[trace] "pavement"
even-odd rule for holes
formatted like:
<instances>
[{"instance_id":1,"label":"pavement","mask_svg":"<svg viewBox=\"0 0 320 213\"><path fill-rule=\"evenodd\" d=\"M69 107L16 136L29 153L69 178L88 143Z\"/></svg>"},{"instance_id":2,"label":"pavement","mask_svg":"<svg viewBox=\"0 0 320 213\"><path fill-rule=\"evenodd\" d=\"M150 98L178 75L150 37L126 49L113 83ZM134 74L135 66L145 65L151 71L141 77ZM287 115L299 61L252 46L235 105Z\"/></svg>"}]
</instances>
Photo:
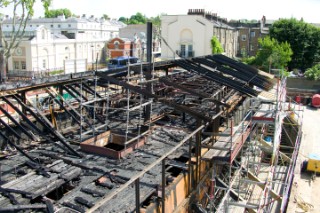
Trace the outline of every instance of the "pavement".
<instances>
[{"instance_id":1,"label":"pavement","mask_svg":"<svg viewBox=\"0 0 320 213\"><path fill-rule=\"evenodd\" d=\"M302 131L303 131L302 139L301 143L300 150L297 161L291 194L287 210L287 213L298 213L303 212L320 213L320 178L319 173L314 181L311 178L311 174L307 173L301 173L300 166L303 161L308 159L307 156L312 153L320 155L320 109L317 109L306 106L304 106L303 121Z\"/></svg>"}]
</instances>

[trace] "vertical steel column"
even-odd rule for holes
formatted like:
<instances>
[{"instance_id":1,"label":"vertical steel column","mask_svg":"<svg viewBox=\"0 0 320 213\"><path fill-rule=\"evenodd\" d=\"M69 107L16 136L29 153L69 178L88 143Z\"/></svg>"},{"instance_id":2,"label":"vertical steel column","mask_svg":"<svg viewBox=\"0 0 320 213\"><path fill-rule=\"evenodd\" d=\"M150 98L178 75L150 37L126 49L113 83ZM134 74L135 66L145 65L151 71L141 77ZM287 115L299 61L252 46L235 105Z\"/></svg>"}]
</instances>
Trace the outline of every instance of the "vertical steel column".
<instances>
[{"instance_id":1,"label":"vertical steel column","mask_svg":"<svg viewBox=\"0 0 320 213\"><path fill-rule=\"evenodd\" d=\"M151 22L147 22L147 58L148 66L146 74L146 81L151 80L152 76L151 74L152 70L151 64L152 62L152 24ZM149 103L146 107L145 121L149 121L151 116L151 106ZM148 92L152 92L152 89L151 84L147 84L147 88L146 88Z\"/></svg>"},{"instance_id":2,"label":"vertical steel column","mask_svg":"<svg viewBox=\"0 0 320 213\"><path fill-rule=\"evenodd\" d=\"M135 185L136 201L136 213L140 213L140 188L139 190L140 184L140 178L137 178L135 181Z\"/></svg>"},{"instance_id":3,"label":"vertical steel column","mask_svg":"<svg viewBox=\"0 0 320 213\"><path fill-rule=\"evenodd\" d=\"M200 154L201 156L201 133L200 131L196 133L196 180L195 184L197 185L199 182L200 177L200 173L199 158L201 163ZM197 128L201 126L201 120L197 120Z\"/></svg>"},{"instance_id":4,"label":"vertical steel column","mask_svg":"<svg viewBox=\"0 0 320 213\"><path fill-rule=\"evenodd\" d=\"M24 91L20 93L22 94L21 95L23 103L27 104L26 103L26 92ZM27 110L26 109L22 107L22 112L26 115L27 114Z\"/></svg>"},{"instance_id":5,"label":"vertical steel column","mask_svg":"<svg viewBox=\"0 0 320 213\"><path fill-rule=\"evenodd\" d=\"M59 94L62 98L63 96L63 89L62 85L59 85ZM63 110L63 105L64 105L63 101L65 101L61 98L60 102L62 103L62 107L60 104L60 110Z\"/></svg>"},{"instance_id":6,"label":"vertical steel column","mask_svg":"<svg viewBox=\"0 0 320 213\"><path fill-rule=\"evenodd\" d=\"M162 213L165 213L165 196L166 198L165 193L166 182L165 171L165 159L163 159L162 162Z\"/></svg>"},{"instance_id":7,"label":"vertical steel column","mask_svg":"<svg viewBox=\"0 0 320 213\"><path fill-rule=\"evenodd\" d=\"M192 182L191 184L193 174L191 173L193 173L192 170L192 164L191 166L192 162L192 139L193 138L189 139L189 155L188 170L188 193L189 195L192 191Z\"/></svg>"}]
</instances>

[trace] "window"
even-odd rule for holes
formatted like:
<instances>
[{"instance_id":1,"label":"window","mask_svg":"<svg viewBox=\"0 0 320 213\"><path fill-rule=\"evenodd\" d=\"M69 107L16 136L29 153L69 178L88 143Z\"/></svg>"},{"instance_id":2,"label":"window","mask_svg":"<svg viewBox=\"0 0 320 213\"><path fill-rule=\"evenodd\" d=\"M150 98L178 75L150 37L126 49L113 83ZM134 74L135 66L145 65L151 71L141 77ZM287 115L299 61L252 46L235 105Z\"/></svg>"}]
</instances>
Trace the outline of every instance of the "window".
<instances>
[{"instance_id":1,"label":"window","mask_svg":"<svg viewBox=\"0 0 320 213\"><path fill-rule=\"evenodd\" d=\"M251 31L250 33L250 37L255 37L255 31Z\"/></svg>"},{"instance_id":2,"label":"window","mask_svg":"<svg viewBox=\"0 0 320 213\"><path fill-rule=\"evenodd\" d=\"M44 58L42 62L42 66L45 70L46 68L46 60Z\"/></svg>"},{"instance_id":3,"label":"window","mask_svg":"<svg viewBox=\"0 0 320 213\"><path fill-rule=\"evenodd\" d=\"M247 55L246 50L247 49L243 47L242 49L241 47L241 55L244 57Z\"/></svg>"},{"instance_id":4,"label":"window","mask_svg":"<svg viewBox=\"0 0 320 213\"><path fill-rule=\"evenodd\" d=\"M252 44L250 44L250 51L254 51L254 45Z\"/></svg>"},{"instance_id":5,"label":"window","mask_svg":"<svg viewBox=\"0 0 320 213\"><path fill-rule=\"evenodd\" d=\"M60 26L62 25L58 24L58 28L62 27Z\"/></svg>"},{"instance_id":6,"label":"window","mask_svg":"<svg viewBox=\"0 0 320 213\"><path fill-rule=\"evenodd\" d=\"M119 43L120 42L116 41L114 43L114 49L119 49Z\"/></svg>"},{"instance_id":7,"label":"window","mask_svg":"<svg viewBox=\"0 0 320 213\"><path fill-rule=\"evenodd\" d=\"M242 41L246 41L246 37L247 37L244 33L241 37L241 38Z\"/></svg>"},{"instance_id":8,"label":"window","mask_svg":"<svg viewBox=\"0 0 320 213\"><path fill-rule=\"evenodd\" d=\"M52 24L49 26L52 28L55 26Z\"/></svg>"},{"instance_id":9,"label":"window","mask_svg":"<svg viewBox=\"0 0 320 213\"><path fill-rule=\"evenodd\" d=\"M188 57L193 57L193 45L188 45Z\"/></svg>"},{"instance_id":10,"label":"window","mask_svg":"<svg viewBox=\"0 0 320 213\"><path fill-rule=\"evenodd\" d=\"M21 65L22 70L26 70L26 63L27 62L23 61L22 60Z\"/></svg>"},{"instance_id":11,"label":"window","mask_svg":"<svg viewBox=\"0 0 320 213\"><path fill-rule=\"evenodd\" d=\"M32 27L32 25L29 26Z\"/></svg>"},{"instance_id":12,"label":"window","mask_svg":"<svg viewBox=\"0 0 320 213\"><path fill-rule=\"evenodd\" d=\"M190 57L193 57L194 56L193 45L191 44L181 44L180 49L180 55L178 56L186 58Z\"/></svg>"},{"instance_id":13,"label":"window","mask_svg":"<svg viewBox=\"0 0 320 213\"><path fill-rule=\"evenodd\" d=\"M180 50L180 55L181 57L185 57L186 55L186 45L181 45Z\"/></svg>"},{"instance_id":14,"label":"window","mask_svg":"<svg viewBox=\"0 0 320 213\"><path fill-rule=\"evenodd\" d=\"M45 39L45 32L44 28L41 32L42 36L42 39Z\"/></svg>"},{"instance_id":15,"label":"window","mask_svg":"<svg viewBox=\"0 0 320 213\"><path fill-rule=\"evenodd\" d=\"M14 69L20 69L19 62L20 61L14 61Z\"/></svg>"},{"instance_id":16,"label":"window","mask_svg":"<svg viewBox=\"0 0 320 213\"><path fill-rule=\"evenodd\" d=\"M71 24L68 24L69 29L71 26Z\"/></svg>"}]
</instances>

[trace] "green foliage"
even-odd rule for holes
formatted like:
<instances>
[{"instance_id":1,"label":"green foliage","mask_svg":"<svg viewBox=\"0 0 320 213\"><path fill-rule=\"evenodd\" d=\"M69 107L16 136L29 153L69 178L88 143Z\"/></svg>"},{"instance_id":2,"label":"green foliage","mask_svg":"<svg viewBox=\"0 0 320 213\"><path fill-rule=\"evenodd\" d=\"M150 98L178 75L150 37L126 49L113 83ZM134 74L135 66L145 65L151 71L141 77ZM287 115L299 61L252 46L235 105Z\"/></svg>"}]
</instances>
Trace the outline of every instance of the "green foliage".
<instances>
[{"instance_id":1,"label":"green foliage","mask_svg":"<svg viewBox=\"0 0 320 213\"><path fill-rule=\"evenodd\" d=\"M135 13L137 14L131 16L128 22L128 24L145 24L147 21L146 17L139 12Z\"/></svg>"},{"instance_id":2,"label":"green foliage","mask_svg":"<svg viewBox=\"0 0 320 213\"><path fill-rule=\"evenodd\" d=\"M158 16L149 18L148 21L152 22L152 24L158 27L160 27L161 23L161 18L159 14Z\"/></svg>"},{"instance_id":3,"label":"green foliage","mask_svg":"<svg viewBox=\"0 0 320 213\"><path fill-rule=\"evenodd\" d=\"M105 20L109 20L110 18L107 14L103 14L103 16L102 16Z\"/></svg>"},{"instance_id":4,"label":"green foliage","mask_svg":"<svg viewBox=\"0 0 320 213\"><path fill-rule=\"evenodd\" d=\"M37 0L14 0L16 1L8 0L0 0L0 8L9 7L7 6L12 6L13 10L12 14L14 14L12 22L15 24L10 33L12 34L10 41L5 39L0 39L0 46L2 47L0 50L0 81L6 78L6 63L8 59L19 45L22 39L25 32L26 26L27 21L34 15L34 4ZM47 12L52 0L41 0L42 3L46 13ZM4 38L3 32L0 26L0 38ZM2 24L0 19L0 25Z\"/></svg>"},{"instance_id":5,"label":"green foliage","mask_svg":"<svg viewBox=\"0 0 320 213\"><path fill-rule=\"evenodd\" d=\"M262 67L263 70L268 70L271 68L286 68L291 59L291 57L293 53L290 47L290 44L286 42L280 43L275 39L271 38L268 36L263 39L259 38L259 44L262 48L259 50L253 63L254 64Z\"/></svg>"},{"instance_id":6,"label":"green foliage","mask_svg":"<svg viewBox=\"0 0 320 213\"><path fill-rule=\"evenodd\" d=\"M314 67L308 68L305 72L305 77L311 80L320 80L320 64L317 64L313 66Z\"/></svg>"},{"instance_id":7,"label":"green foliage","mask_svg":"<svg viewBox=\"0 0 320 213\"><path fill-rule=\"evenodd\" d=\"M293 52L292 60L289 64L289 69L298 68L305 69L312 66L315 62L319 61L320 57L320 29L310 24L306 23L302 20L299 21L293 18L289 19L282 19L274 23L270 28L270 37L274 38L280 42L288 42L290 45Z\"/></svg>"},{"instance_id":8,"label":"green foliage","mask_svg":"<svg viewBox=\"0 0 320 213\"><path fill-rule=\"evenodd\" d=\"M245 57L241 59L242 62L249 65L253 65L255 61L255 57L253 56L249 57Z\"/></svg>"},{"instance_id":9,"label":"green foliage","mask_svg":"<svg viewBox=\"0 0 320 213\"><path fill-rule=\"evenodd\" d=\"M123 17L121 17L117 20L120 21L126 24L127 24L128 21L127 18L126 18L122 16Z\"/></svg>"},{"instance_id":10,"label":"green foliage","mask_svg":"<svg viewBox=\"0 0 320 213\"><path fill-rule=\"evenodd\" d=\"M149 17L151 18L146 17L139 12L134 15L133 15L129 18L123 17L123 16L118 19L120 21L124 23L129 25L132 24L144 24L148 22L152 22L152 24L158 27L160 27L161 23L161 16L166 14L162 14L155 17Z\"/></svg>"},{"instance_id":11,"label":"green foliage","mask_svg":"<svg viewBox=\"0 0 320 213\"><path fill-rule=\"evenodd\" d=\"M72 16L72 14L70 10L66 8L62 8L64 9L49 10L45 12L45 18L55 18L59 16L64 15L66 19L67 18L68 18Z\"/></svg>"},{"instance_id":12,"label":"green foliage","mask_svg":"<svg viewBox=\"0 0 320 213\"><path fill-rule=\"evenodd\" d=\"M217 39L214 35L210 41L212 50L212 54L220 54L224 51L218 39Z\"/></svg>"}]
</instances>

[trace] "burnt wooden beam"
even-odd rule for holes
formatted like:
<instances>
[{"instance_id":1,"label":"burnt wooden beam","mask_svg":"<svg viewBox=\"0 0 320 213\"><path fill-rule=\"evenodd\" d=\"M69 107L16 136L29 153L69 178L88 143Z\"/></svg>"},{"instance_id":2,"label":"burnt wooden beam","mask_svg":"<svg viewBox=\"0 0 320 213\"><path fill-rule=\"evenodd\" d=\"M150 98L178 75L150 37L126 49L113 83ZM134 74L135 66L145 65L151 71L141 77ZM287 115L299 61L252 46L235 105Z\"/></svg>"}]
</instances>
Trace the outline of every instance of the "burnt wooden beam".
<instances>
[{"instance_id":1,"label":"burnt wooden beam","mask_svg":"<svg viewBox=\"0 0 320 213\"><path fill-rule=\"evenodd\" d=\"M144 89L142 89L139 87L131 85L123 81L120 81L104 73L97 73L97 75L103 79L112 83L115 84L119 85L125 88L146 96L146 97L155 99L155 100L163 103L174 108L183 112L185 112L195 117L199 118L208 122L211 122L211 118L195 111L191 109L188 107L178 104L173 101L166 99L168 98L163 98L152 93Z\"/></svg>"},{"instance_id":2,"label":"burnt wooden beam","mask_svg":"<svg viewBox=\"0 0 320 213\"><path fill-rule=\"evenodd\" d=\"M184 91L196 96L198 96L202 98L205 98L212 102L217 103L215 104L222 105L228 107L229 107L229 105L221 101L211 98L211 96L205 93L201 93L194 90L181 85L176 82L171 81L165 78L159 78L159 81L162 82L167 85L172 87L177 88Z\"/></svg>"},{"instance_id":3,"label":"burnt wooden beam","mask_svg":"<svg viewBox=\"0 0 320 213\"><path fill-rule=\"evenodd\" d=\"M72 86L73 85L65 85L65 88L68 88L70 92L71 89L73 93L74 93L86 101L88 101L88 98L86 97Z\"/></svg>"},{"instance_id":4,"label":"burnt wooden beam","mask_svg":"<svg viewBox=\"0 0 320 213\"><path fill-rule=\"evenodd\" d=\"M80 100L79 98L75 93L74 95L74 91L73 93L69 88L64 85L63 86L62 85L63 89L67 91L68 93L69 94L73 97L80 103L81 102L81 98Z\"/></svg>"},{"instance_id":5,"label":"burnt wooden beam","mask_svg":"<svg viewBox=\"0 0 320 213\"><path fill-rule=\"evenodd\" d=\"M11 113L8 113L0 104L0 111L2 111L12 122L13 123L24 133L32 140L36 140L34 141L39 140L36 137L29 132L21 125L20 124L20 123L13 118L14 117L9 114Z\"/></svg>"},{"instance_id":6,"label":"burnt wooden beam","mask_svg":"<svg viewBox=\"0 0 320 213\"><path fill-rule=\"evenodd\" d=\"M13 133L13 135L17 137L19 139L21 139L21 136L9 125L7 123L1 119L0 118L0 123L7 129L12 133Z\"/></svg>"},{"instance_id":7,"label":"burnt wooden beam","mask_svg":"<svg viewBox=\"0 0 320 213\"><path fill-rule=\"evenodd\" d=\"M2 97L2 99L16 111L23 119L24 120L36 131L39 133L43 132L31 121L29 119L26 115L27 114L25 114L16 106L6 97Z\"/></svg>"},{"instance_id":8,"label":"burnt wooden beam","mask_svg":"<svg viewBox=\"0 0 320 213\"><path fill-rule=\"evenodd\" d=\"M36 107L30 101L28 102L32 105L36 112L35 115L35 117L39 117L38 116L41 118L42 122L53 135L65 146L70 153L78 157L82 158L82 156L77 152L68 144L66 140L61 133L56 130L52 125L45 115ZM30 111L32 111L29 107L25 105L29 110ZM12 95L17 98L14 99L20 99L15 95Z\"/></svg>"},{"instance_id":9,"label":"burnt wooden beam","mask_svg":"<svg viewBox=\"0 0 320 213\"><path fill-rule=\"evenodd\" d=\"M34 158L29 155L21 148L9 139L5 134L0 131L0 135L12 146L16 148L18 151L19 152L24 156L33 162L34 166L35 164L39 170L40 173L46 177L50 177L50 175L43 169L42 165L37 162Z\"/></svg>"},{"instance_id":10,"label":"burnt wooden beam","mask_svg":"<svg viewBox=\"0 0 320 213\"><path fill-rule=\"evenodd\" d=\"M16 205L4 207L0 207L0 212L8 213L9 212L15 212L31 210L36 210L47 209L47 205L45 204L27 204L25 205Z\"/></svg>"},{"instance_id":11,"label":"burnt wooden beam","mask_svg":"<svg viewBox=\"0 0 320 213\"><path fill-rule=\"evenodd\" d=\"M55 131L56 131L48 120L47 120L45 116L38 116L38 114L33 111L30 107L23 103L20 96L18 95L13 95L12 97L19 102L20 105L21 103L21 106L25 107L30 113L42 126L48 130L59 140L58 136L55 133ZM64 150L66 150L65 148L56 143L53 143L57 146L58 146ZM65 143L60 140L64 146L65 146ZM38 111L40 110L34 107L38 113ZM49 141L53 142L52 140L48 138ZM69 151L70 153L70 150ZM71 153L72 155L72 152Z\"/></svg>"},{"instance_id":12,"label":"burnt wooden beam","mask_svg":"<svg viewBox=\"0 0 320 213\"><path fill-rule=\"evenodd\" d=\"M89 86L85 83L82 83L83 89L87 91L89 93L93 95L94 95L95 93L98 98L103 98L100 94L96 92ZM75 83L77 84L73 84L79 88L81 87L79 83Z\"/></svg>"},{"instance_id":13,"label":"burnt wooden beam","mask_svg":"<svg viewBox=\"0 0 320 213\"><path fill-rule=\"evenodd\" d=\"M52 97L55 102L60 106L60 108L64 109L65 111L66 112L73 118L75 122L81 126L81 123L74 114L73 114L64 106L63 101L61 101L57 99L56 98L50 91L48 88L47 90L46 90L50 97ZM71 109L73 112L74 113L81 119L81 115L79 115L75 110L74 111L72 107Z\"/></svg>"}]
</instances>

